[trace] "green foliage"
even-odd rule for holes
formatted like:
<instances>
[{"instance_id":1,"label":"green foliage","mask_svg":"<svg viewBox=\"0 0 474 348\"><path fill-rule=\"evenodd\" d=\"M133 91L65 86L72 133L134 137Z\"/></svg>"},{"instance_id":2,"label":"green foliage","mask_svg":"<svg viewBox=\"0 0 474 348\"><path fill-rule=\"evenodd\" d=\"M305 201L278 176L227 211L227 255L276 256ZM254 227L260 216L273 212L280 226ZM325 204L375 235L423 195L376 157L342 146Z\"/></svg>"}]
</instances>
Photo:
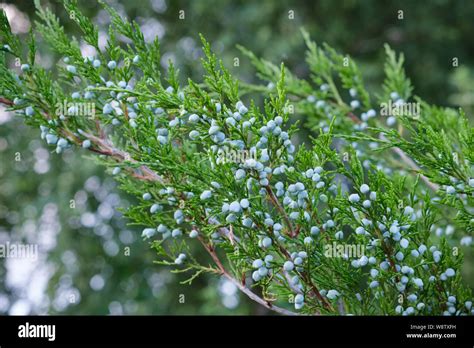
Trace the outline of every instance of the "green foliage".
<instances>
[{"instance_id":1,"label":"green foliage","mask_svg":"<svg viewBox=\"0 0 474 348\"><path fill-rule=\"evenodd\" d=\"M75 1L66 1L65 8L82 30L85 40L98 49L97 57L82 57L77 41L69 38L54 15L37 4L40 21L36 30L50 46L65 58L67 67L60 67L61 75L56 79L33 62L16 78L6 67L2 67L1 97L14 103L12 109L25 116L27 124L41 127L42 137L60 153L79 145L98 154L102 163L109 167L124 191L136 197L138 202L124 213L131 222L145 227L143 237L151 240L161 265L176 266L174 272L187 274L184 283L193 283L203 273L222 275L262 306L282 314L294 314L287 303L293 304L296 312L304 314L471 314L469 289L463 284L460 272L462 254L449 235L434 239L429 231L455 224L457 229L472 235L472 130L465 119L456 123L453 111L429 106L420 100L422 120L411 110L397 114L391 109L385 116L393 121L386 127L381 116L365 88L361 73L353 60L326 45L318 46L303 32L308 49L307 60L311 73L311 82L298 78L282 65L278 67L241 48L255 65L260 78L270 83L264 87L247 84L241 92L238 82L212 51L209 43L202 37L204 56L202 65L206 73L200 83L189 79L187 85L181 87L177 69L170 63L163 80L159 71L159 43L146 44L137 24L121 18L114 9L104 4L112 20L107 48L101 52L97 46L97 29L78 9ZM403 59L386 47L388 59L385 68L387 76L379 102L409 103L412 87L402 68ZM296 147L291 140L299 125L289 125L291 113L304 114L315 133L311 145ZM65 100L70 91L73 111L92 102L97 112L93 116L68 110L57 111L56 104ZM246 105L239 99L251 90L264 100L262 108L253 99ZM7 44L15 41L7 24L2 24L2 38ZM445 205L458 212L458 218L443 216L440 212ZM442 127L447 123L458 126L457 132L446 133ZM119 45L117 35L126 36L132 44ZM399 130L390 128L399 119ZM439 123L443 113L448 119ZM30 56L35 46L30 42Z\"/></svg>"}]
</instances>

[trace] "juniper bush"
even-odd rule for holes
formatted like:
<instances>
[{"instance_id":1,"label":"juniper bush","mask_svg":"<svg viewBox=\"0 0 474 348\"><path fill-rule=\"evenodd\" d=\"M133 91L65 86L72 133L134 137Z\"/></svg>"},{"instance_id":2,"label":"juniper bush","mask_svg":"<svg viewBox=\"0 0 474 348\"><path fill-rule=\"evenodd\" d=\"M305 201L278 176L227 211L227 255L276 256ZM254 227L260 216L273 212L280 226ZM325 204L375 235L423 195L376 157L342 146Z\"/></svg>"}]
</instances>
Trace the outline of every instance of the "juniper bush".
<instances>
[{"instance_id":1,"label":"juniper bush","mask_svg":"<svg viewBox=\"0 0 474 348\"><path fill-rule=\"evenodd\" d=\"M461 246L470 247L473 232L474 134L463 111L432 106L412 94L413 89L403 69L403 59L387 46L386 79L380 91L369 95L355 62L326 45L317 46L303 30L311 79L299 79L288 68L270 63L239 47L254 65L265 85L241 84L211 50L210 44L202 37L204 79L182 84L174 64L162 71L158 39L147 44L137 24L121 17L112 7L103 4L112 19L106 48L99 47L97 26L80 12L75 1L67 0L63 3L83 32L82 39L96 51L95 56L83 57L77 41L69 39L55 15L36 2L39 20L25 45L12 33L4 12L0 17L2 43L0 101L25 119L58 154L79 147L96 154L125 191L136 196L136 203L125 214L132 223L144 226L142 236L156 251L159 263L187 275L186 284L205 272L227 278L256 303L282 314L472 315L472 292L462 283L461 270L463 262ZM55 105L70 97L78 102L94 102L96 113L93 118L58 114ZM35 40L40 36L61 58L54 73L37 65ZM412 100L421 106L421 115L380 115L379 106L389 100L399 105ZM309 143L295 144L298 125L290 121L293 113L300 114L314 135ZM335 244L363 245L363 255L328 256L325 251ZM258 154L242 161L219 161L219 152L228 149ZM190 245L198 245L209 260L203 260ZM22 63L19 69L9 63L18 57ZM118 40L119 36L127 37L129 45Z\"/></svg>"}]
</instances>

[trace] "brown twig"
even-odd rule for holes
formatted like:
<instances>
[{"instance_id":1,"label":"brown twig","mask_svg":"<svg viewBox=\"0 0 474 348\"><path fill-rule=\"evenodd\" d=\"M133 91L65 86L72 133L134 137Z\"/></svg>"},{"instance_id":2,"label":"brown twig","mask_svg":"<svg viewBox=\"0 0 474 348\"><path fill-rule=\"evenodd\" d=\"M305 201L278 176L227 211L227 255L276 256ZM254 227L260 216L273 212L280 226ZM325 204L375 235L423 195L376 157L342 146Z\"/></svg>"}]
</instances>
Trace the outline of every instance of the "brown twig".
<instances>
[{"instance_id":1,"label":"brown twig","mask_svg":"<svg viewBox=\"0 0 474 348\"><path fill-rule=\"evenodd\" d=\"M249 298L270 310L285 315L301 315L299 314L280 307L274 305L258 296L238 280L236 279L229 273L227 271L223 265L213 247L204 241L204 239L200 236L198 236L198 239L208 253L216 264L222 276L226 277L230 281L242 292L248 296Z\"/></svg>"},{"instance_id":2,"label":"brown twig","mask_svg":"<svg viewBox=\"0 0 474 348\"><path fill-rule=\"evenodd\" d=\"M121 163L125 161L135 164L139 163L132 158L130 154L122 150L115 148L106 138L104 132L99 128L100 137L81 131L81 134L92 142L96 146L89 148L89 150L96 153L112 157ZM138 167L143 174L141 174L131 171L131 175L136 178L142 180L164 182L164 179L148 167L145 165L141 165ZM82 145L82 140L78 138L75 134L65 129L61 129L61 133L70 141L79 145ZM6 98L0 97L0 103L9 106L15 105L12 101ZM50 119L50 115L45 112L45 116Z\"/></svg>"},{"instance_id":3,"label":"brown twig","mask_svg":"<svg viewBox=\"0 0 474 348\"><path fill-rule=\"evenodd\" d=\"M266 187L265 185L265 190L266 190L271 202L276 208L282 216L289 230L289 233L288 233L290 237L295 237L295 231L293 226L286 212L282 206L280 204L277 198L268 184Z\"/></svg>"},{"instance_id":4,"label":"brown twig","mask_svg":"<svg viewBox=\"0 0 474 348\"><path fill-rule=\"evenodd\" d=\"M8 106L12 106L14 105L13 101L7 99L2 97L0 97L0 103Z\"/></svg>"},{"instance_id":5,"label":"brown twig","mask_svg":"<svg viewBox=\"0 0 474 348\"><path fill-rule=\"evenodd\" d=\"M88 139L98 147L90 149L101 154L115 158L117 161L122 162L127 161L133 164L137 164L139 162L132 158L130 154L122 150L116 148L109 143L107 139L102 139L96 136L83 131L81 131L81 134ZM131 174L142 180L164 182L163 178L155 172L145 165L141 165L138 167L143 174L143 175Z\"/></svg>"},{"instance_id":6,"label":"brown twig","mask_svg":"<svg viewBox=\"0 0 474 348\"><path fill-rule=\"evenodd\" d=\"M300 272L301 276L309 286L311 288L313 295L315 295L325 308L334 311L334 309L330 303L321 295L319 290L315 284L313 282L310 276L305 272Z\"/></svg>"}]
</instances>

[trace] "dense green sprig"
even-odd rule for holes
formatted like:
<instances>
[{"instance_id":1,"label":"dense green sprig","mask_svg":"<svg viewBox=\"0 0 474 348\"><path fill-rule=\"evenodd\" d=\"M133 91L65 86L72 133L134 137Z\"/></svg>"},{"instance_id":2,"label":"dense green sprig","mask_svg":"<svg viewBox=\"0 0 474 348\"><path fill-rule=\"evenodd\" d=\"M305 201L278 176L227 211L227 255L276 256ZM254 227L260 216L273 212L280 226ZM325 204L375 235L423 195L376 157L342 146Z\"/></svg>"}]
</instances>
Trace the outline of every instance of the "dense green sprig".
<instances>
[{"instance_id":1,"label":"dense green sprig","mask_svg":"<svg viewBox=\"0 0 474 348\"><path fill-rule=\"evenodd\" d=\"M242 48L268 85L264 87L238 83L212 51L209 43L202 37L204 56L201 63L206 73L202 80L180 84L177 70L171 62L166 72L161 72L158 40L147 45L138 25L121 17L112 7L104 5L112 19L106 49L99 49L97 27L81 14L75 1L65 1L65 9L81 28L86 42L96 49L95 56L83 57L77 41L68 37L54 14L38 5L37 33L62 57L57 78L34 63L35 41L30 40L28 56L19 71L8 67L8 61L2 56L0 92L3 103L25 117L26 122L41 129L41 136L60 153L77 145L97 153L124 190L136 196L138 201L125 213L132 223L144 226L143 235L157 251L160 263L190 276L183 282L190 283L204 271L225 277L259 304L283 314L432 314L459 315L472 314L471 292L461 283L462 254L452 237L454 228L467 234L461 242L469 245L473 222L472 130L461 111L436 108L414 98L421 111L403 109L400 115L392 106L404 106L411 98L412 88L403 70L403 60L387 47L386 79L380 95L371 99L355 62L326 45L318 46L303 32L308 47L307 60L311 73L311 82L299 79L287 69L258 58ZM289 123L293 112L306 116L315 136L308 145L296 147L292 142L299 125ZM12 33L3 13L1 23L3 52L23 61L20 43ZM203 253L193 254L191 244L201 244ZM373 104L376 99L388 108L387 115L381 115L383 106ZM244 101L249 91L256 94L256 98Z\"/></svg>"}]
</instances>

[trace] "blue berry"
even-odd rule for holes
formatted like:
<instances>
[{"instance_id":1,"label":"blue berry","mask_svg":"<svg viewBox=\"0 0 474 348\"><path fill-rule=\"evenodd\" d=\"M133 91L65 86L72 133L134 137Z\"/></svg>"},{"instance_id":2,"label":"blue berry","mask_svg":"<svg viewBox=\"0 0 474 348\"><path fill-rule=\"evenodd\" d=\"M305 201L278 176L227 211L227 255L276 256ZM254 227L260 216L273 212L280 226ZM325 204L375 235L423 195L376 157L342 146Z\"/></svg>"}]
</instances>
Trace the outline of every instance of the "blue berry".
<instances>
[{"instance_id":1,"label":"blue berry","mask_svg":"<svg viewBox=\"0 0 474 348\"><path fill-rule=\"evenodd\" d=\"M274 257L273 256L269 254L270 255L266 255L264 259L264 260L268 267L268 264L272 262L274 259Z\"/></svg>"},{"instance_id":2,"label":"blue berry","mask_svg":"<svg viewBox=\"0 0 474 348\"><path fill-rule=\"evenodd\" d=\"M189 123L196 123L200 120L199 116L195 114L191 114L188 119Z\"/></svg>"},{"instance_id":3,"label":"blue berry","mask_svg":"<svg viewBox=\"0 0 474 348\"><path fill-rule=\"evenodd\" d=\"M375 280L373 281L369 284L370 289L371 288L375 288L379 286L379 282Z\"/></svg>"},{"instance_id":4,"label":"blue berry","mask_svg":"<svg viewBox=\"0 0 474 348\"><path fill-rule=\"evenodd\" d=\"M455 273L454 269L450 268L448 268L445 272L445 273L448 277L452 277L456 274Z\"/></svg>"},{"instance_id":5,"label":"blue berry","mask_svg":"<svg viewBox=\"0 0 474 348\"><path fill-rule=\"evenodd\" d=\"M287 271L292 271L294 268L294 266L293 262L289 261L286 261L283 266L284 270Z\"/></svg>"},{"instance_id":6,"label":"blue berry","mask_svg":"<svg viewBox=\"0 0 474 348\"><path fill-rule=\"evenodd\" d=\"M104 105L103 110L102 109L103 114L109 114L113 112L114 110L112 106L108 103Z\"/></svg>"},{"instance_id":7,"label":"blue berry","mask_svg":"<svg viewBox=\"0 0 474 348\"><path fill-rule=\"evenodd\" d=\"M179 258L176 258L174 262L176 265L180 265L182 264L184 260L178 257Z\"/></svg>"},{"instance_id":8,"label":"blue berry","mask_svg":"<svg viewBox=\"0 0 474 348\"><path fill-rule=\"evenodd\" d=\"M456 193L456 191L454 187L452 186L446 186L446 193L448 194L452 194Z\"/></svg>"},{"instance_id":9,"label":"blue berry","mask_svg":"<svg viewBox=\"0 0 474 348\"><path fill-rule=\"evenodd\" d=\"M163 225L165 224L161 224L157 227L157 231L160 233L164 233L168 232L168 230L167 226Z\"/></svg>"},{"instance_id":10,"label":"blue berry","mask_svg":"<svg viewBox=\"0 0 474 348\"><path fill-rule=\"evenodd\" d=\"M148 228L144 229L142 233L142 237L146 238L150 238L155 235L156 231L155 229L151 228Z\"/></svg>"},{"instance_id":11,"label":"blue berry","mask_svg":"<svg viewBox=\"0 0 474 348\"><path fill-rule=\"evenodd\" d=\"M268 269L265 267L263 266L258 269L258 274L259 272L260 276L264 277L268 275Z\"/></svg>"},{"instance_id":12,"label":"blue berry","mask_svg":"<svg viewBox=\"0 0 474 348\"><path fill-rule=\"evenodd\" d=\"M220 131L220 127L216 125L210 127L208 133L209 135L213 135L219 132Z\"/></svg>"},{"instance_id":13,"label":"blue berry","mask_svg":"<svg viewBox=\"0 0 474 348\"><path fill-rule=\"evenodd\" d=\"M289 218L292 220L297 220L299 218L300 214L298 211L293 211L295 212L290 213Z\"/></svg>"},{"instance_id":14,"label":"blue berry","mask_svg":"<svg viewBox=\"0 0 474 348\"><path fill-rule=\"evenodd\" d=\"M352 109L355 109L359 107L360 106L360 102L357 100L352 100L350 103Z\"/></svg>"},{"instance_id":15,"label":"blue berry","mask_svg":"<svg viewBox=\"0 0 474 348\"><path fill-rule=\"evenodd\" d=\"M252 219L251 219L247 217L248 218L243 219L242 223L243 223L244 226L249 228L252 227L253 223Z\"/></svg>"},{"instance_id":16,"label":"blue berry","mask_svg":"<svg viewBox=\"0 0 474 348\"><path fill-rule=\"evenodd\" d=\"M298 254L299 257L303 258L307 258L308 255L307 254L305 251L300 251Z\"/></svg>"},{"instance_id":17,"label":"blue berry","mask_svg":"<svg viewBox=\"0 0 474 348\"><path fill-rule=\"evenodd\" d=\"M77 71L75 66L69 65L67 65L66 70L71 73L74 74L76 74Z\"/></svg>"},{"instance_id":18,"label":"blue berry","mask_svg":"<svg viewBox=\"0 0 474 348\"><path fill-rule=\"evenodd\" d=\"M408 247L409 243L410 242L406 239L404 238L400 240L400 246L405 249Z\"/></svg>"},{"instance_id":19,"label":"blue berry","mask_svg":"<svg viewBox=\"0 0 474 348\"><path fill-rule=\"evenodd\" d=\"M179 229L174 229L172 232L172 237L175 238L176 238L182 235L182 231Z\"/></svg>"},{"instance_id":20,"label":"blue berry","mask_svg":"<svg viewBox=\"0 0 474 348\"><path fill-rule=\"evenodd\" d=\"M390 93L390 98L393 100L398 100L400 97L398 93L394 91Z\"/></svg>"},{"instance_id":21,"label":"blue berry","mask_svg":"<svg viewBox=\"0 0 474 348\"><path fill-rule=\"evenodd\" d=\"M248 199L243 199L240 201L240 205L242 209L246 209L250 207L249 206L250 204Z\"/></svg>"},{"instance_id":22,"label":"blue berry","mask_svg":"<svg viewBox=\"0 0 474 348\"><path fill-rule=\"evenodd\" d=\"M47 144L52 145L56 144L58 140L58 137L56 135L52 134L47 134L46 136L46 140Z\"/></svg>"},{"instance_id":23,"label":"blue berry","mask_svg":"<svg viewBox=\"0 0 474 348\"><path fill-rule=\"evenodd\" d=\"M205 200L209 199L212 195L212 192L210 190L206 190L201 193L200 198L201 200Z\"/></svg>"},{"instance_id":24,"label":"blue berry","mask_svg":"<svg viewBox=\"0 0 474 348\"><path fill-rule=\"evenodd\" d=\"M355 203L360 201L360 196L358 194L354 193L355 194L351 194L348 199L351 203Z\"/></svg>"},{"instance_id":25,"label":"blue berry","mask_svg":"<svg viewBox=\"0 0 474 348\"><path fill-rule=\"evenodd\" d=\"M244 106L242 105L238 110L238 111L241 115L245 115L248 111L248 109Z\"/></svg>"},{"instance_id":26,"label":"blue berry","mask_svg":"<svg viewBox=\"0 0 474 348\"><path fill-rule=\"evenodd\" d=\"M261 276L259 272L257 271L259 270L255 271L252 274L252 279L256 282L260 281L262 277Z\"/></svg>"},{"instance_id":27,"label":"blue berry","mask_svg":"<svg viewBox=\"0 0 474 348\"><path fill-rule=\"evenodd\" d=\"M228 216L227 214L226 221L226 222L230 223L234 223L237 219L237 216L235 214L231 213Z\"/></svg>"},{"instance_id":28,"label":"blue berry","mask_svg":"<svg viewBox=\"0 0 474 348\"><path fill-rule=\"evenodd\" d=\"M379 273L379 272L378 270L373 268L373 269L370 270L370 273L371 277L375 278Z\"/></svg>"},{"instance_id":29,"label":"blue berry","mask_svg":"<svg viewBox=\"0 0 474 348\"><path fill-rule=\"evenodd\" d=\"M88 148L91 146L91 141L88 139L87 139L83 141L82 146L82 147L87 149Z\"/></svg>"},{"instance_id":30,"label":"blue berry","mask_svg":"<svg viewBox=\"0 0 474 348\"><path fill-rule=\"evenodd\" d=\"M162 145L164 145L168 143L168 138L166 136L161 135L157 136L157 138L158 142Z\"/></svg>"},{"instance_id":31,"label":"blue berry","mask_svg":"<svg viewBox=\"0 0 474 348\"><path fill-rule=\"evenodd\" d=\"M60 138L57 143L57 147L58 146L62 148L63 148L67 147L68 143L66 139L62 138Z\"/></svg>"},{"instance_id":32,"label":"blue berry","mask_svg":"<svg viewBox=\"0 0 474 348\"><path fill-rule=\"evenodd\" d=\"M265 248L267 248L271 246L272 245L272 241L271 238L267 237L265 237L262 241L262 246Z\"/></svg>"},{"instance_id":33,"label":"blue berry","mask_svg":"<svg viewBox=\"0 0 474 348\"><path fill-rule=\"evenodd\" d=\"M162 206L158 204L156 204L156 203L152 205L150 209L150 212L153 214L162 209Z\"/></svg>"},{"instance_id":34,"label":"blue berry","mask_svg":"<svg viewBox=\"0 0 474 348\"><path fill-rule=\"evenodd\" d=\"M332 300L336 298L340 295L338 291L336 290L329 290L327 293L326 297Z\"/></svg>"},{"instance_id":35,"label":"blue berry","mask_svg":"<svg viewBox=\"0 0 474 348\"><path fill-rule=\"evenodd\" d=\"M183 211L181 210L176 210L173 215L175 220L177 221L182 221L184 217ZM179 223L181 222L177 222Z\"/></svg>"},{"instance_id":36,"label":"blue berry","mask_svg":"<svg viewBox=\"0 0 474 348\"><path fill-rule=\"evenodd\" d=\"M196 140L199 136L199 132L195 130L192 130L189 134L189 138L192 140Z\"/></svg>"},{"instance_id":37,"label":"blue berry","mask_svg":"<svg viewBox=\"0 0 474 348\"><path fill-rule=\"evenodd\" d=\"M441 260L441 256L443 254L439 251L437 250L433 252L433 258L436 263L437 263Z\"/></svg>"},{"instance_id":38,"label":"blue berry","mask_svg":"<svg viewBox=\"0 0 474 348\"><path fill-rule=\"evenodd\" d=\"M364 255L359 259L359 265L362 267L366 265L367 265L368 261L368 257Z\"/></svg>"},{"instance_id":39,"label":"blue berry","mask_svg":"<svg viewBox=\"0 0 474 348\"><path fill-rule=\"evenodd\" d=\"M233 201L229 206L229 211L235 213L240 213L242 209L239 202L237 201Z\"/></svg>"},{"instance_id":40,"label":"blue berry","mask_svg":"<svg viewBox=\"0 0 474 348\"><path fill-rule=\"evenodd\" d=\"M324 107L325 106L325 102L322 100L318 100L316 103L316 108L320 109Z\"/></svg>"},{"instance_id":41,"label":"blue berry","mask_svg":"<svg viewBox=\"0 0 474 348\"><path fill-rule=\"evenodd\" d=\"M253 261L252 266L254 268L259 268L263 266L264 264L262 260L261 259L257 259Z\"/></svg>"},{"instance_id":42,"label":"blue berry","mask_svg":"<svg viewBox=\"0 0 474 348\"><path fill-rule=\"evenodd\" d=\"M28 116L32 116L34 114L34 110L33 107L29 106L25 108L25 115Z\"/></svg>"},{"instance_id":43,"label":"blue berry","mask_svg":"<svg viewBox=\"0 0 474 348\"><path fill-rule=\"evenodd\" d=\"M388 117L386 122L388 126L393 126L396 122L396 118L393 116L389 116L391 117Z\"/></svg>"}]
</instances>

